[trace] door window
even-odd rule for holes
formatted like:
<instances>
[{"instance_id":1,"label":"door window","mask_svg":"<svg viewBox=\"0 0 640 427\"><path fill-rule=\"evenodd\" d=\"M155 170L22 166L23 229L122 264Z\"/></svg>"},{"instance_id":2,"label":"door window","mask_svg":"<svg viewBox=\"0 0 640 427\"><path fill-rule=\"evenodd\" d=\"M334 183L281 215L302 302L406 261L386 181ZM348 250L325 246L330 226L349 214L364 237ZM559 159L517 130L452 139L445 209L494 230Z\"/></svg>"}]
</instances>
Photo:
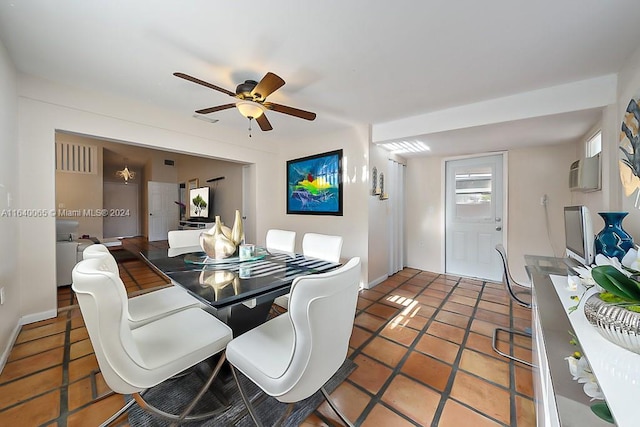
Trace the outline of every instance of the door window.
<instances>
[{"instance_id":1,"label":"door window","mask_svg":"<svg viewBox=\"0 0 640 427\"><path fill-rule=\"evenodd\" d=\"M457 220L474 221L484 221L492 218L492 190L493 186L492 179L492 169L488 167L486 168L479 168L456 171L455 178L455 216Z\"/></svg>"}]
</instances>

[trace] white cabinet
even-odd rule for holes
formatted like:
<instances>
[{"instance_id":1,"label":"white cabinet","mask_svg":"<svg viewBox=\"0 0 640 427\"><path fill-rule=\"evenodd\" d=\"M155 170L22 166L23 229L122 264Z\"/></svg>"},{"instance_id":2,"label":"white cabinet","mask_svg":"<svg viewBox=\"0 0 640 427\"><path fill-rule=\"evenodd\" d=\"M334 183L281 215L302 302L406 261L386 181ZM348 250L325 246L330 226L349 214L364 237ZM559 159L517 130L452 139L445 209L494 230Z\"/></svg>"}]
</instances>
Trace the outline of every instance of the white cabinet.
<instances>
[{"instance_id":1,"label":"white cabinet","mask_svg":"<svg viewBox=\"0 0 640 427\"><path fill-rule=\"evenodd\" d=\"M179 225L179 229L181 230L192 229L206 229L210 228L214 225L215 221L196 221L180 220Z\"/></svg>"}]
</instances>

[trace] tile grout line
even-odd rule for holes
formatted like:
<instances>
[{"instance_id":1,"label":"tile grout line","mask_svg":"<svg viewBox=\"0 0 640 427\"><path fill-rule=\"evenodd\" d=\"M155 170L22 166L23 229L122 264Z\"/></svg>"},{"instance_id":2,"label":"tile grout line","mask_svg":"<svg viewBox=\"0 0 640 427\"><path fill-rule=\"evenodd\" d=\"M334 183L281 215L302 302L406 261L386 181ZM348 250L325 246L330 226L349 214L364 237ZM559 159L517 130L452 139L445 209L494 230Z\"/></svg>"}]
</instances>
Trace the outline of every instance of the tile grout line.
<instances>
[{"instance_id":1,"label":"tile grout line","mask_svg":"<svg viewBox=\"0 0 640 427\"><path fill-rule=\"evenodd\" d=\"M62 368L62 383L60 387L60 399L59 414L57 418L44 424L48 424L52 421L56 421L58 425L66 427L69 408L68 405L68 398L69 394L68 390L69 382L69 370L70 360L72 320L71 315L72 311L70 309L66 314L67 318L66 320L65 339ZM73 300L73 291L71 300Z\"/></svg>"},{"instance_id":2,"label":"tile grout line","mask_svg":"<svg viewBox=\"0 0 640 427\"><path fill-rule=\"evenodd\" d=\"M402 374L401 369L419 341L419 337L424 336L428 329L435 320L435 316L439 313L443 306L448 300L450 293L454 288L452 288L439 305L418 333L411 345L409 345L404 355L395 367L392 367L392 373L373 397L357 421L361 423L369 415L375 404L380 403L397 415L408 420L417 425L415 421L408 419L406 415L399 413L396 409L391 407L382 401L382 397L390 385L397 376ZM445 278L445 284L447 281L445 275L439 274L430 280L414 298L416 298L424 293L434 281L441 277ZM384 329L392 319L389 319L379 330ZM439 393L441 392L428 385L428 387ZM408 281L421 273L417 274L406 280ZM380 336L382 338L387 339L387 338Z\"/></svg>"},{"instance_id":3,"label":"tile grout line","mask_svg":"<svg viewBox=\"0 0 640 427\"><path fill-rule=\"evenodd\" d=\"M460 360L462 356L462 350L467 340L473 317L476 313L479 302L481 300L482 290L478 294L472 313L469 317L469 320L465 329L463 339L459 346L458 352L452 364L451 372L443 391L440 393L441 397L433 417L431 425L436 427L438 425L447 400L449 399L453 384L457 374ZM447 300L450 295L460 284L460 278L453 289L451 289L447 297Z\"/></svg>"},{"instance_id":4,"label":"tile grout line","mask_svg":"<svg viewBox=\"0 0 640 427\"><path fill-rule=\"evenodd\" d=\"M459 364L462 357L462 351L459 351L452 365L452 371L444 391L441 393L442 397L437 409L436 412L437 419L434 419L432 423L432 427L437 427L438 424L446 403L446 400L450 398L476 413L502 425L505 426L506 424L475 408L464 402L450 396L456 376L459 370ZM472 327L472 319L475 319L483 295L485 291L486 281L482 281L481 289L477 297L472 313L469 317L469 322L466 327L464 336L459 348L463 349L466 348L466 343ZM504 389L505 387L474 374L462 371L468 374ZM511 399L511 392L510 394L510 401ZM457 287L460 282L458 282ZM471 351L475 350L469 349Z\"/></svg>"},{"instance_id":5,"label":"tile grout line","mask_svg":"<svg viewBox=\"0 0 640 427\"><path fill-rule=\"evenodd\" d=\"M381 399L391 383L397 376L401 374L401 369L419 340L418 338L425 333L433 319L429 319L423 328L419 331L417 336L407 348L404 355L395 367L391 367L383 362L362 353L362 349L371 341L377 337L388 340L393 343L397 343L379 334L394 318L407 307L399 308L397 313L386 321L377 331L377 332L358 348L358 354L362 354L367 357L371 358L384 366L391 368L391 373L375 395L374 394L356 422L357 425L361 424L371 412L377 403L381 404L395 414L417 426L421 426L404 414L399 412L394 408L390 406ZM432 278L414 298L416 298L423 293L426 288L442 275L437 275ZM413 278L420 274L419 272L399 284L393 289L395 290ZM441 304L444 304L444 299ZM367 390L367 394L370 394Z\"/></svg>"},{"instance_id":6,"label":"tile grout line","mask_svg":"<svg viewBox=\"0 0 640 427\"><path fill-rule=\"evenodd\" d=\"M369 396L372 396L360 415L354 423L356 425L360 425L369 414L372 408L379 399L377 399L377 394L373 395L368 391L364 389L357 384L347 378L344 381L364 392ZM379 335L382 330L386 327L389 321L397 315L397 312L401 312L403 308L398 308L396 314L387 320L380 326L376 330L371 332L371 336L358 346L349 357L353 361L358 355L362 354L362 349L377 337L386 338ZM392 290L385 293L375 301L366 300L372 302L366 307L356 311L355 317L361 314L366 313L366 309L379 302L380 298L381 298L396 290L411 279L420 274L418 271L417 273L398 283ZM313 414L326 421L326 418L316 409ZM404 415L400 414L407 420L413 422ZM382 318L376 315L370 314L375 317ZM361 328L367 331L371 331L365 328ZM375 400L374 404L370 403Z\"/></svg>"}]
</instances>

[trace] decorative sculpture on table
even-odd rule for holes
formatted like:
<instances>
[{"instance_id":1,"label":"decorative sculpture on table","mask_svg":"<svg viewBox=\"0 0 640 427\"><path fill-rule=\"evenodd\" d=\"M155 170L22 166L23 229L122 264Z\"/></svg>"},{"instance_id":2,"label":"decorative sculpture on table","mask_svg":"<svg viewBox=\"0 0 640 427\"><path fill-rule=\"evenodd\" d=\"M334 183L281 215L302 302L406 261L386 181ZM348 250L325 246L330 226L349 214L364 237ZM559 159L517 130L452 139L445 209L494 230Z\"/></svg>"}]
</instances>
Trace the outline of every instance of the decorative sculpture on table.
<instances>
[{"instance_id":1,"label":"decorative sculpture on table","mask_svg":"<svg viewBox=\"0 0 640 427\"><path fill-rule=\"evenodd\" d=\"M640 354L640 283L629 276L625 268L619 269L612 265L599 265L591 270L592 279L605 291L591 295L584 303L584 313L589 323L593 325L602 336L615 344L634 352Z\"/></svg>"},{"instance_id":2,"label":"decorative sculpture on table","mask_svg":"<svg viewBox=\"0 0 640 427\"><path fill-rule=\"evenodd\" d=\"M209 230L200 234L200 245L205 253L211 258L216 259L222 259L227 258L235 254L239 245L244 240L244 236L242 223L242 219L237 209L234 224L232 230L222 224L219 216L215 216L215 225Z\"/></svg>"}]
</instances>

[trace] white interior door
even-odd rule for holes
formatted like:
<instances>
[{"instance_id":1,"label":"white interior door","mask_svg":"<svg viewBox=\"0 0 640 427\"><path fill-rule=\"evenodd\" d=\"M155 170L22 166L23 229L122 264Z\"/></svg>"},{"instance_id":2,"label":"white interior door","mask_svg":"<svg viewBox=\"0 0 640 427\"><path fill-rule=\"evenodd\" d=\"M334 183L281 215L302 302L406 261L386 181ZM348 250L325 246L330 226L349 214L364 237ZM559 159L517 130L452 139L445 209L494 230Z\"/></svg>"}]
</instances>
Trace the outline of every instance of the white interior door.
<instances>
[{"instance_id":1,"label":"white interior door","mask_svg":"<svg viewBox=\"0 0 640 427\"><path fill-rule=\"evenodd\" d=\"M140 234L139 225L139 193L137 184L129 183L105 181L103 185L103 207L107 210L107 214L103 219L103 237L108 238L137 236Z\"/></svg>"},{"instance_id":2,"label":"white interior door","mask_svg":"<svg viewBox=\"0 0 640 427\"><path fill-rule=\"evenodd\" d=\"M148 211L149 215L148 228L149 226L148 237L148 241L168 240L168 231L178 229L179 215L179 209L175 202L179 200L179 192L177 183L167 183L148 181Z\"/></svg>"},{"instance_id":3,"label":"white interior door","mask_svg":"<svg viewBox=\"0 0 640 427\"><path fill-rule=\"evenodd\" d=\"M503 242L505 213L503 167L503 154L494 155L447 161L445 169L446 178L445 189L446 200L445 213L445 268L447 273L455 275L474 277L500 282L502 275L502 266L495 248L496 244Z\"/></svg>"}]
</instances>

